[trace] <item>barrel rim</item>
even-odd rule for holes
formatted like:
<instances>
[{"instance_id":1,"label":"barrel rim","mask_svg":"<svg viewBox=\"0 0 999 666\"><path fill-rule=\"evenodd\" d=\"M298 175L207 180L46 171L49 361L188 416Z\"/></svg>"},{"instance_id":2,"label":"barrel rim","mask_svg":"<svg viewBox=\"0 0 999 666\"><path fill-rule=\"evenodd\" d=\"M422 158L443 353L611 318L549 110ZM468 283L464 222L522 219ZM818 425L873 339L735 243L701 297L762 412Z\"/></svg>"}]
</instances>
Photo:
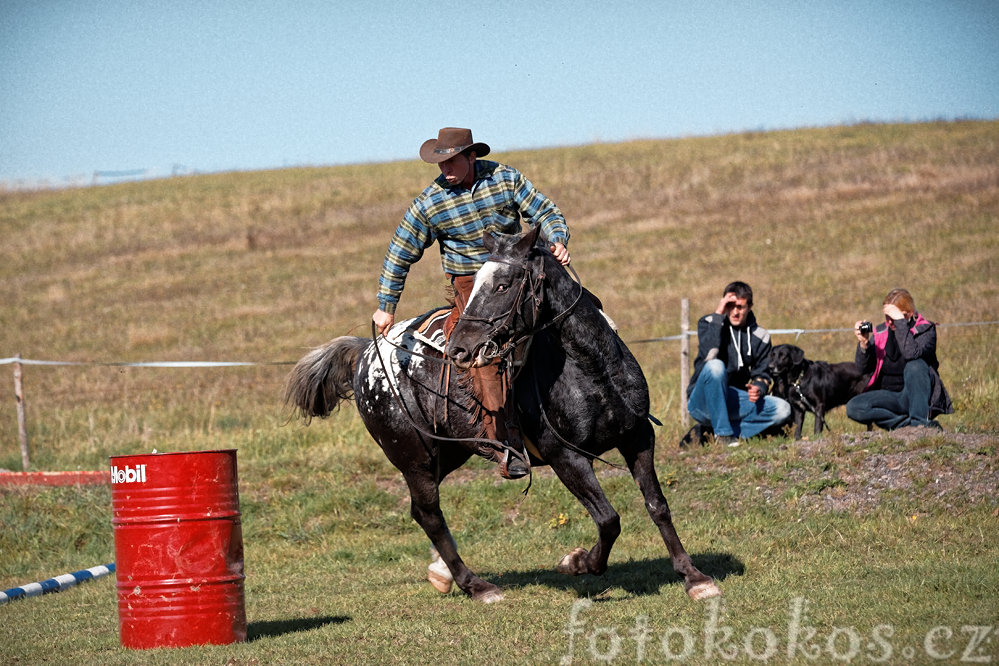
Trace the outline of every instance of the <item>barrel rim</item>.
<instances>
[{"instance_id":1,"label":"barrel rim","mask_svg":"<svg viewBox=\"0 0 999 666\"><path fill-rule=\"evenodd\" d=\"M232 448L228 449L218 449L208 450L188 451L154 452L143 454L122 454L109 456L109 460L113 460L123 458L151 457L187 455L202 454L236 453L237 449Z\"/></svg>"}]
</instances>

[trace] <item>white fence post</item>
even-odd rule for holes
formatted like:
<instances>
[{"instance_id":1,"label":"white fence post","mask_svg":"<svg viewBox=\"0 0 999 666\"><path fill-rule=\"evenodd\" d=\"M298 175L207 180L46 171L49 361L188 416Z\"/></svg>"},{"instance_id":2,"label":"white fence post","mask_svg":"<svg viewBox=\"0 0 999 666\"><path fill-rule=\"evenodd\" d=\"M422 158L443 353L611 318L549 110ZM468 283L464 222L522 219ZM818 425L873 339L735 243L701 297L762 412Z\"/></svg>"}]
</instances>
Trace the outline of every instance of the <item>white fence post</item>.
<instances>
[{"instance_id":1,"label":"white fence post","mask_svg":"<svg viewBox=\"0 0 999 666\"><path fill-rule=\"evenodd\" d=\"M689 423L689 417L687 405L687 390L690 376L689 363L689 299L684 297L681 301L681 320L680 324L681 336L680 371L680 392L681 420L683 428L687 428Z\"/></svg>"},{"instance_id":2,"label":"white fence post","mask_svg":"<svg viewBox=\"0 0 999 666\"><path fill-rule=\"evenodd\" d=\"M22 366L20 362L21 356L19 352L15 357L16 360L13 365L15 397L17 406L17 415L20 447L22 460L22 466L24 471L28 471L30 465L29 458L28 438L26 425L25 404L23 392L22 377Z\"/></svg>"}]
</instances>

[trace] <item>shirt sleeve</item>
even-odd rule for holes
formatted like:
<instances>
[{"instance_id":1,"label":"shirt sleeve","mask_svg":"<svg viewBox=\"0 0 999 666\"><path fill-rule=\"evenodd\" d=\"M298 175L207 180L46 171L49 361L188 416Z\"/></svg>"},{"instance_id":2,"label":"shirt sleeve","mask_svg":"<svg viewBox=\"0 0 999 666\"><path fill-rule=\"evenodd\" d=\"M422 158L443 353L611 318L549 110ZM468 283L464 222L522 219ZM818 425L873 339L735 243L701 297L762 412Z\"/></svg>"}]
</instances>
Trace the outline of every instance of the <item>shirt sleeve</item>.
<instances>
[{"instance_id":1,"label":"shirt sleeve","mask_svg":"<svg viewBox=\"0 0 999 666\"><path fill-rule=\"evenodd\" d=\"M721 332L723 327L724 319L723 315L709 314L701 318L698 322L698 356L705 361L719 357L720 349Z\"/></svg>"},{"instance_id":2,"label":"shirt sleeve","mask_svg":"<svg viewBox=\"0 0 999 666\"><path fill-rule=\"evenodd\" d=\"M873 371L876 363L875 347L872 335L865 350L858 342L855 354L855 366L863 375Z\"/></svg>"},{"instance_id":3,"label":"shirt sleeve","mask_svg":"<svg viewBox=\"0 0 999 666\"><path fill-rule=\"evenodd\" d=\"M769 366L770 356L772 349L772 341L768 332L763 340L761 340L758 351L758 354L750 373L751 381L760 388L761 392L765 395L769 394L770 388L773 383L773 379L769 372Z\"/></svg>"},{"instance_id":4,"label":"shirt sleeve","mask_svg":"<svg viewBox=\"0 0 999 666\"><path fill-rule=\"evenodd\" d=\"M380 276L377 297L381 309L390 314L394 314L402 293L410 267L421 258L424 252L435 240L435 235L428 223L421 204L422 197L414 201L403 217L390 242L384 260Z\"/></svg>"},{"instance_id":5,"label":"shirt sleeve","mask_svg":"<svg viewBox=\"0 0 999 666\"><path fill-rule=\"evenodd\" d=\"M569 240L569 230L563 215L559 208L546 196L539 192L529 180L517 170L514 181L514 198L522 214L529 222L532 227L540 225L542 233L549 242L567 245Z\"/></svg>"},{"instance_id":6,"label":"shirt sleeve","mask_svg":"<svg viewBox=\"0 0 999 666\"><path fill-rule=\"evenodd\" d=\"M936 341L937 337L935 326L930 326L916 336L911 333L908 320L895 320L895 329L894 334L903 357L907 362L916 359L931 357L935 354Z\"/></svg>"}]
</instances>

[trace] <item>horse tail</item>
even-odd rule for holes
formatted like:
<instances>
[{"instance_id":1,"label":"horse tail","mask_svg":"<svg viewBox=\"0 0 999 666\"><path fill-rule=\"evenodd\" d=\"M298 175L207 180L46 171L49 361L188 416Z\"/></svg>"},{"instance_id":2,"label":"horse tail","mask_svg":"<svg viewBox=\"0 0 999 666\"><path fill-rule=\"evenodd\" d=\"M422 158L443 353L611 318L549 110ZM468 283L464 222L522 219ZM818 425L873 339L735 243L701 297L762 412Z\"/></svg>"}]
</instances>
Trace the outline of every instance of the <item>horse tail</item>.
<instances>
[{"instance_id":1,"label":"horse tail","mask_svg":"<svg viewBox=\"0 0 999 666\"><path fill-rule=\"evenodd\" d=\"M354 399L353 382L359 357L371 341L365 338L349 336L341 336L309 352L295 365L288 378L285 391L285 403L293 406L308 423L314 417L325 418L338 408L341 402Z\"/></svg>"}]
</instances>

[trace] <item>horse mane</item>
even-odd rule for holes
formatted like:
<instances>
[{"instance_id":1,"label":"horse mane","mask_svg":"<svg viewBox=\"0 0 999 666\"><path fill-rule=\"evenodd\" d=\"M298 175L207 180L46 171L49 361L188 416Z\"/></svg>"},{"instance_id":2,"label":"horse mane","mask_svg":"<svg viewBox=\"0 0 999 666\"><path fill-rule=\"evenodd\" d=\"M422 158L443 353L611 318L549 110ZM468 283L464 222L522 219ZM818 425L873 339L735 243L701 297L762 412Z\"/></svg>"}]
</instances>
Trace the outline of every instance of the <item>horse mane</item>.
<instances>
[{"instance_id":1,"label":"horse mane","mask_svg":"<svg viewBox=\"0 0 999 666\"><path fill-rule=\"evenodd\" d=\"M446 420L453 417L448 416L449 405L455 405L458 409L470 413L470 422L476 424L478 430L471 435L480 438L485 436L485 426L481 417L482 405L475 392L473 380L471 374L467 372L457 372L449 371L448 388L446 398L439 410L444 413L438 413L438 417Z\"/></svg>"}]
</instances>

